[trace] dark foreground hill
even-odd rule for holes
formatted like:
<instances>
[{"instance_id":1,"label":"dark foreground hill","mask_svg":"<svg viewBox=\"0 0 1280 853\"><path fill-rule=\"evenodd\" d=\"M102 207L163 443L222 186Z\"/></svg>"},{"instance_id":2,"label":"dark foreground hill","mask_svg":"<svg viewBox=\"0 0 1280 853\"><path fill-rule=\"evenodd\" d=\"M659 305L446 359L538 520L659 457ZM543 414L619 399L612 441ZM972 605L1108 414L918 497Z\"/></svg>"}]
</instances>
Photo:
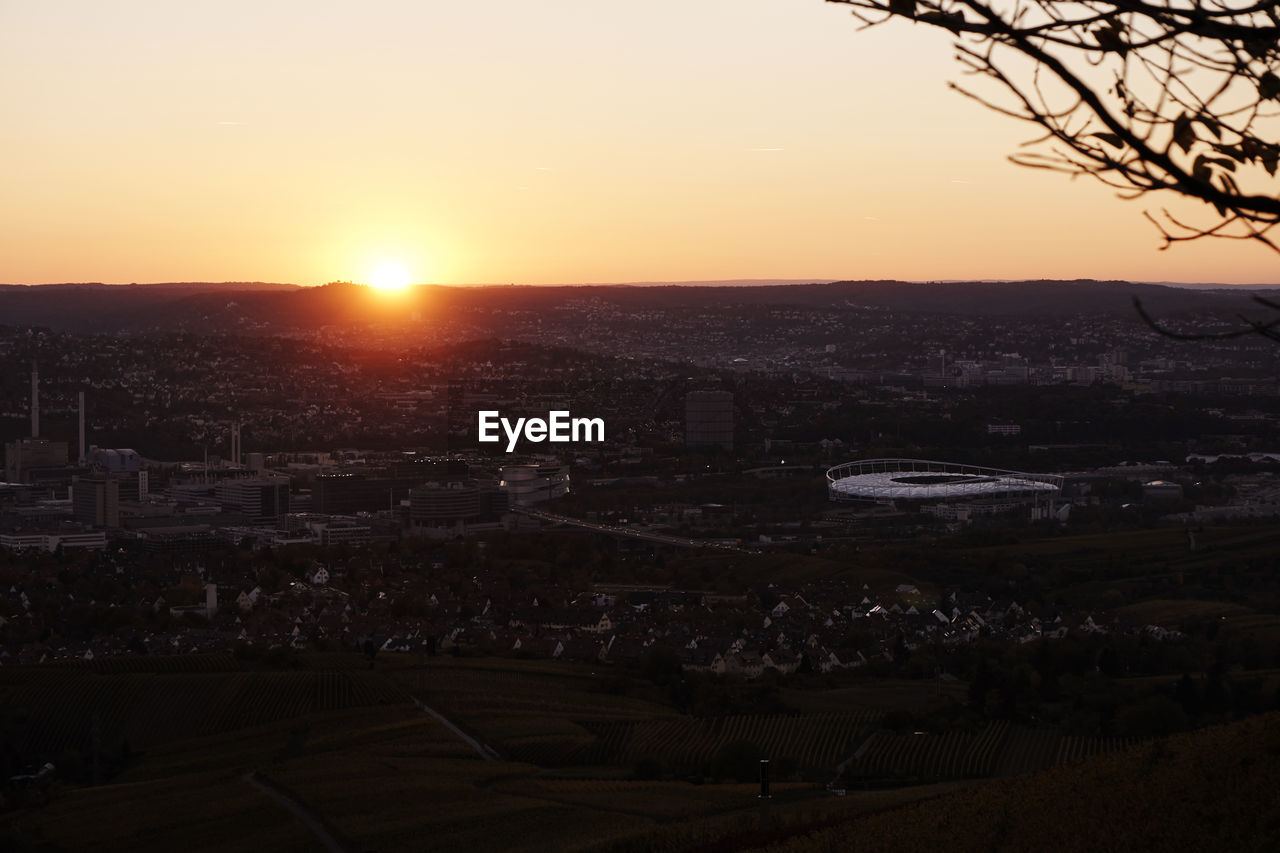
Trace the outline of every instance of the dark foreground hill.
<instances>
[{"instance_id":1,"label":"dark foreground hill","mask_svg":"<svg viewBox=\"0 0 1280 853\"><path fill-rule=\"evenodd\" d=\"M1280 713L1151 742L1123 753L1093 758L1077 765L990 783L890 811L839 822L818 829L796 832L772 844L744 844L740 848L778 853L800 853L944 850L954 853L997 851L1270 851L1280 849Z\"/></svg>"},{"instance_id":2,"label":"dark foreground hill","mask_svg":"<svg viewBox=\"0 0 1280 853\"><path fill-rule=\"evenodd\" d=\"M688 851L1019 851L1280 850L1280 712L1156 741L1052 770L989 782L974 779L834 795L819 783L776 779L771 802L763 809L755 784L635 778L627 766L547 767L531 759L551 743L563 749L603 725L645 718L683 723L674 710L649 700L600 690L605 674L594 667L538 661L378 655L376 670L354 653L299 656L287 670L270 670L216 655L134 659L40 668L5 667L10 733L91 732L97 707L99 760L82 759L78 782L61 780L45 787L10 784L0 805L0 850L63 851L205 851L319 849L316 835L254 782L266 780L305 813L322 821L346 850L420 851ZM409 696L416 693L474 737L498 749L482 755ZM117 751L112 735L119 730L139 739L97 785L91 778ZM75 768L76 749L64 749L57 759L62 777ZM143 739L142 723L152 726L172 716L168 730ZM741 737L751 717L720 718Z\"/></svg>"}]
</instances>

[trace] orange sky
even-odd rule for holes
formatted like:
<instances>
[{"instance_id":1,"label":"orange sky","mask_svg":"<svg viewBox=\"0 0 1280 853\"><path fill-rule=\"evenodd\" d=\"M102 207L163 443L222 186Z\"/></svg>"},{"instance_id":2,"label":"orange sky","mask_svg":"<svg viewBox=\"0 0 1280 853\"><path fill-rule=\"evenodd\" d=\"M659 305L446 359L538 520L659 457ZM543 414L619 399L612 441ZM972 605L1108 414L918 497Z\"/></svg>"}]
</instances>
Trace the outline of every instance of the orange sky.
<instances>
[{"instance_id":1,"label":"orange sky","mask_svg":"<svg viewBox=\"0 0 1280 853\"><path fill-rule=\"evenodd\" d=\"M80 2L0 3L0 282L258 280L316 284L335 279L363 281L382 262L405 265L415 281L552 283L753 278L1097 278L1238 282L1280 282L1278 257L1248 243L1203 242L1163 251L1138 202L1123 202L1097 183L1014 167L1004 159L1032 132L947 91L946 80L959 78L946 38L910 24L858 33L846 10L814 0L579 0L455 2Z\"/></svg>"}]
</instances>

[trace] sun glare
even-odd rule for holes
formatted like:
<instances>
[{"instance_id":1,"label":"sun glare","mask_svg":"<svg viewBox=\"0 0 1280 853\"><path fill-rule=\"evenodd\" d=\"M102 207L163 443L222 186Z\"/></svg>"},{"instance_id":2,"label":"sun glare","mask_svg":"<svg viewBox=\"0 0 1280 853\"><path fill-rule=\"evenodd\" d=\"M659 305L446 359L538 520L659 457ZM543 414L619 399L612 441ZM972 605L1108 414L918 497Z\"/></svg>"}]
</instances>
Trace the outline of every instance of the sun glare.
<instances>
[{"instance_id":1,"label":"sun glare","mask_svg":"<svg viewBox=\"0 0 1280 853\"><path fill-rule=\"evenodd\" d=\"M377 289L387 291L394 291L404 289L410 282L409 271L402 265L390 262L381 264L370 273L368 284Z\"/></svg>"}]
</instances>

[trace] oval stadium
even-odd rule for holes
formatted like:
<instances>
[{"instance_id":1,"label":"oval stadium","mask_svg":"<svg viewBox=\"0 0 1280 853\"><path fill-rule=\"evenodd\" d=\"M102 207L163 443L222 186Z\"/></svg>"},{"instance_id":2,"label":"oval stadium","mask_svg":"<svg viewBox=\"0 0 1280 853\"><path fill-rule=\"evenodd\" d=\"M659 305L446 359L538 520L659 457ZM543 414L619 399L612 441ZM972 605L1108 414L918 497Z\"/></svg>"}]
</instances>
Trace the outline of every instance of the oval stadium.
<instances>
[{"instance_id":1,"label":"oval stadium","mask_svg":"<svg viewBox=\"0 0 1280 853\"><path fill-rule=\"evenodd\" d=\"M838 501L861 501L901 505L943 505L963 503L985 508L987 512L1000 512L1022 505L1052 501L1061 491L1063 480L1061 476L1010 471L948 462L912 459L869 459L849 462L830 468L826 473L830 499Z\"/></svg>"}]
</instances>

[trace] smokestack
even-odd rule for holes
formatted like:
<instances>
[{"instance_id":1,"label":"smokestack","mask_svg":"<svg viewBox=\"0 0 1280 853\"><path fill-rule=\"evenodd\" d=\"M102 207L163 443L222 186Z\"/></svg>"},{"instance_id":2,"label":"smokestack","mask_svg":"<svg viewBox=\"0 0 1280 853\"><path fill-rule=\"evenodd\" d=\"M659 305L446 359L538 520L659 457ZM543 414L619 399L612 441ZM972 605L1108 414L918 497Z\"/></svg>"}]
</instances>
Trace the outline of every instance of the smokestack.
<instances>
[{"instance_id":1,"label":"smokestack","mask_svg":"<svg viewBox=\"0 0 1280 853\"><path fill-rule=\"evenodd\" d=\"M31 438L39 438L39 411L38 370L37 363L34 358L32 363L31 386Z\"/></svg>"},{"instance_id":2,"label":"smokestack","mask_svg":"<svg viewBox=\"0 0 1280 853\"><path fill-rule=\"evenodd\" d=\"M79 425L79 457L78 464L83 465L86 460L85 425L85 396L83 391L80 391L78 395Z\"/></svg>"}]
</instances>

